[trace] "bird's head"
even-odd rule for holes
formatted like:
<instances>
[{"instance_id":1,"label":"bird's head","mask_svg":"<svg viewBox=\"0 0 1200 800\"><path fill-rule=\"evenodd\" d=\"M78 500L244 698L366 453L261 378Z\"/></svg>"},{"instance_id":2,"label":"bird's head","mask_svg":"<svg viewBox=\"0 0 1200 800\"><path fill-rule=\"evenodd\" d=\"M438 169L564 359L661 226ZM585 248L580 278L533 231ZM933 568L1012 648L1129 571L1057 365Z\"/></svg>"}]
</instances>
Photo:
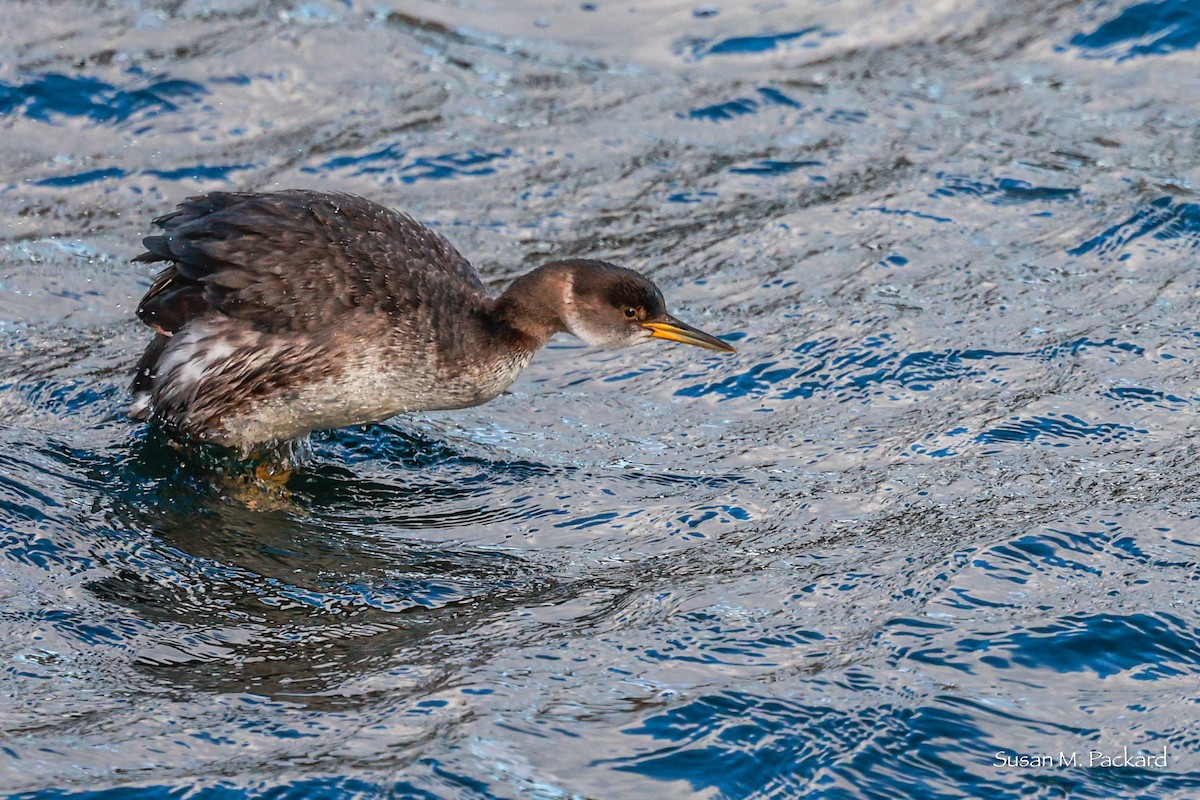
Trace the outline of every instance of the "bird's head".
<instances>
[{"instance_id":1,"label":"bird's head","mask_svg":"<svg viewBox=\"0 0 1200 800\"><path fill-rule=\"evenodd\" d=\"M661 292L652 281L639 273L604 261L588 260L572 260L553 264L563 269L561 320L568 331L590 345L605 348L618 348L636 344L655 338L676 341L722 352L735 352L734 348L717 338L685 323L669 314Z\"/></svg>"}]
</instances>

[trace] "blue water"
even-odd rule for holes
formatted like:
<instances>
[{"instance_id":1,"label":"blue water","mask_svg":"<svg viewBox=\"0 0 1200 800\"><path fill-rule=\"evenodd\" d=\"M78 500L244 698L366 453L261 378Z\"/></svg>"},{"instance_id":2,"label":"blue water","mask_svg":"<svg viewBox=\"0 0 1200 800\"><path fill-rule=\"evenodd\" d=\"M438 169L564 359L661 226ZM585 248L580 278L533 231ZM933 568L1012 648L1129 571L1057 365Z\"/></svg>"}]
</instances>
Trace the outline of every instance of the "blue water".
<instances>
[{"instance_id":1,"label":"blue water","mask_svg":"<svg viewBox=\"0 0 1200 800\"><path fill-rule=\"evenodd\" d=\"M95 124L123 124L177 111L182 104L196 101L207 93L203 86L193 82L163 77L147 81L142 70L129 70L119 78L120 84L109 83L95 77L52 73L20 75L12 82L0 83L0 113L7 117L19 116L46 124L53 124L65 118L78 117Z\"/></svg>"},{"instance_id":2,"label":"blue water","mask_svg":"<svg viewBox=\"0 0 1200 800\"><path fill-rule=\"evenodd\" d=\"M1197 127L1200 21L1193 2L570 4L207 3L120 3L10 4L0 49L0 553L0 796L29 800L77 798L1191 798L1200 796L1199 460L1193 439L1200 343ZM127 376L148 335L131 315L154 270L129 263L152 219L193 193L293 186L353 191L407 211L447 235L495 288L548 257L604 256L651 274L678 315L737 344L734 357L664 344L606 353L556 339L512 388L489 405L314 435L311 460L277 496L252 488L228 453L188 453L124 416ZM1115 767L1088 763L1127 752L1167 762ZM1053 765L1011 766L1020 757L1045 756Z\"/></svg>"},{"instance_id":3,"label":"blue water","mask_svg":"<svg viewBox=\"0 0 1200 800\"><path fill-rule=\"evenodd\" d=\"M1194 50L1200 43L1200 8L1187 0L1166 0L1162 2L1141 3L1111 10L1101 5L1102 21L1094 30L1078 33L1069 40L1070 45L1089 51L1095 51L1098 56L1121 60L1142 56L1163 55L1178 51Z\"/></svg>"}]
</instances>

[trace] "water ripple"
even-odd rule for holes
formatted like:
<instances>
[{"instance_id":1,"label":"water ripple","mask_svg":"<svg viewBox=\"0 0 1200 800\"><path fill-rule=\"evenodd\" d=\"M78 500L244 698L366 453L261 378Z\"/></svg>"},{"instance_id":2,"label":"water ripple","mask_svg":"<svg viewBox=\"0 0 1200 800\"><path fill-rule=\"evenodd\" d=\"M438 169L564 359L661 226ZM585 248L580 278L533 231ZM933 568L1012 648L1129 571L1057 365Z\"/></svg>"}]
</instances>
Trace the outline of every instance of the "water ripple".
<instances>
[{"instance_id":1,"label":"water ripple","mask_svg":"<svg viewBox=\"0 0 1200 800\"><path fill-rule=\"evenodd\" d=\"M675 52L689 55L692 59L699 60L711 56L740 56L766 53L799 45L805 47L818 47L821 39L838 35L819 26L812 26L792 31L745 36L738 36L719 39L695 38L676 45Z\"/></svg>"},{"instance_id":2,"label":"water ripple","mask_svg":"<svg viewBox=\"0 0 1200 800\"><path fill-rule=\"evenodd\" d=\"M1085 51L1088 57L1115 59L1121 61L1142 56L1154 56L1195 49L1200 42L1200 7L1190 0L1164 0L1135 4L1123 9L1118 15L1106 21L1089 33L1079 33L1070 38L1070 44Z\"/></svg>"},{"instance_id":3,"label":"water ripple","mask_svg":"<svg viewBox=\"0 0 1200 800\"><path fill-rule=\"evenodd\" d=\"M1077 197L1081 191L1077 188L1068 188L1036 186L1026 181L1008 178L1004 178L994 181L980 181L964 175L938 173L936 177L943 181L943 185L929 195L933 197L952 197L965 196L982 198L995 205L1016 204L1044 201L1059 201Z\"/></svg>"},{"instance_id":4,"label":"water ripple","mask_svg":"<svg viewBox=\"0 0 1200 800\"><path fill-rule=\"evenodd\" d=\"M38 122L53 124L65 118L75 117L102 124L118 124L149 119L158 115L177 111L183 104L198 102L207 92L203 86L190 81L161 77L149 79L139 70L132 69L125 73L132 78L127 85L121 86L92 77L51 73L30 76L22 83L0 83L0 115L19 115Z\"/></svg>"},{"instance_id":5,"label":"water ripple","mask_svg":"<svg viewBox=\"0 0 1200 800\"><path fill-rule=\"evenodd\" d=\"M1027 351L1001 351L982 348L908 352L891 346L896 339L892 334L884 333L857 341L836 337L825 337L806 341L794 347L784 360L757 363L745 370L717 380L711 379L677 390L676 396L695 397L714 395L726 400L748 397L779 400L806 399L828 394L843 402L898 389L918 393L930 391L938 383L948 381L972 381L1003 384L1008 361L1052 362L1079 355L1111 353L1105 359L1114 362L1121 353L1141 356L1146 352L1141 346L1111 338L1099 341L1084 337ZM691 372L685 378L701 377Z\"/></svg>"},{"instance_id":6,"label":"water ripple","mask_svg":"<svg viewBox=\"0 0 1200 800\"><path fill-rule=\"evenodd\" d=\"M1067 414L1059 416L1051 415L1012 419L982 432L976 436L976 441L982 444L1011 443L1037 443L1055 447L1068 447L1071 440L1091 439L1099 443L1105 443L1131 440L1136 442L1139 435L1145 435L1149 431L1131 426L1113 423L1099 423L1091 424L1073 415Z\"/></svg>"},{"instance_id":7,"label":"water ripple","mask_svg":"<svg viewBox=\"0 0 1200 800\"><path fill-rule=\"evenodd\" d=\"M686 115L679 113L677 117L718 122L730 120L740 116L754 114L760 107L777 106L799 109L804 105L777 89L768 87L758 87L757 90L758 98L743 97L689 110Z\"/></svg>"},{"instance_id":8,"label":"water ripple","mask_svg":"<svg viewBox=\"0 0 1200 800\"><path fill-rule=\"evenodd\" d=\"M1196 654L1196 644L1200 639L1200 628L1188 625L1169 613L1118 616L1106 614L1066 616L1049 624L1006 633L984 639L964 638L959 640L959 651L995 668L1004 669L1011 663L1034 669L1047 669L1062 673L1089 671L1102 679L1123 675L1133 680L1150 680L1181 675L1200 675L1200 658Z\"/></svg>"},{"instance_id":9,"label":"water ripple","mask_svg":"<svg viewBox=\"0 0 1200 800\"><path fill-rule=\"evenodd\" d=\"M301 172L309 174L339 174L351 176L382 175L384 184L395 183L408 184L428 180L444 180L462 177L491 175L504 166L513 153L510 149L492 150L471 150L464 152L450 152L429 156L412 154L396 145L390 145L359 155L334 157L319 164L301 167Z\"/></svg>"},{"instance_id":10,"label":"water ripple","mask_svg":"<svg viewBox=\"0 0 1200 800\"><path fill-rule=\"evenodd\" d=\"M1126 248L1129 244L1147 236L1158 241L1184 240L1184 246L1191 250L1200 247L1200 205L1191 203L1181 203L1170 197L1162 197L1146 204L1126 220L1069 250L1068 255L1079 256L1094 253L1103 256L1110 255Z\"/></svg>"}]
</instances>

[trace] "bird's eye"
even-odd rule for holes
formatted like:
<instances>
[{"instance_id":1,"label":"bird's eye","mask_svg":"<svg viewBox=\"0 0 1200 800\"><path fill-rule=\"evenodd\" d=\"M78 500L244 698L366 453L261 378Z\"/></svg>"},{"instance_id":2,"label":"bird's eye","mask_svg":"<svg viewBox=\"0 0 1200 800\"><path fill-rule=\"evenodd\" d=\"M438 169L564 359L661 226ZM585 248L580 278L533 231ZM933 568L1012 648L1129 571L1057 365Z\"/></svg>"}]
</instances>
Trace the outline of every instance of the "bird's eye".
<instances>
[{"instance_id":1,"label":"bird's eye","mask_svg":"<svg viewBox=\"0 0 1200 800\"><path fill-rule=\"evenodd\" d=\"M624 316L627 318L632 319L636 317L637 313L636 309L627 306L624 310Z\"/></svg>"}]
</instances>

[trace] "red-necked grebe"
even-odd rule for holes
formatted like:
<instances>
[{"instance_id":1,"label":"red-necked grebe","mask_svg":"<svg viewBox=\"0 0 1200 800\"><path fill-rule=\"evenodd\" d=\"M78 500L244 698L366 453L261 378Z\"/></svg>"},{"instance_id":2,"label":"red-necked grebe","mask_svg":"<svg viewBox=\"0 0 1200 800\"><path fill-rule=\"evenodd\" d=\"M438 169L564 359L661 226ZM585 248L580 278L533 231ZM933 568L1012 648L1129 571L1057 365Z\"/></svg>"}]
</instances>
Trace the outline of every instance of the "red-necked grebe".
<instances>
[{"instance_id":1,"label":"red-necked grebe","mask_svg":"<svg viewBox=\"0 0 1200 800\"><path fill-rule=\"evenodd\" d=\"M136 366L131 416L156 422L172 433L249 451L261 445L293 440L319 430L380 421L404 412L461 408L483 403L504 392L553 334L567 331L593 346L616 348L660 338L732 353L732 346L667 314L661 291L641 274L603 261L576 259L550 262L516 279L500 297L491 297L474 268L447 240L412 218L356 196L300 190L260 193L216 192L186 200L173 212L153 221L162 231L143 240L146 250L133 261L167 263L137 307L137 316L156 333Z\"/></svg>"}]
</instances>

